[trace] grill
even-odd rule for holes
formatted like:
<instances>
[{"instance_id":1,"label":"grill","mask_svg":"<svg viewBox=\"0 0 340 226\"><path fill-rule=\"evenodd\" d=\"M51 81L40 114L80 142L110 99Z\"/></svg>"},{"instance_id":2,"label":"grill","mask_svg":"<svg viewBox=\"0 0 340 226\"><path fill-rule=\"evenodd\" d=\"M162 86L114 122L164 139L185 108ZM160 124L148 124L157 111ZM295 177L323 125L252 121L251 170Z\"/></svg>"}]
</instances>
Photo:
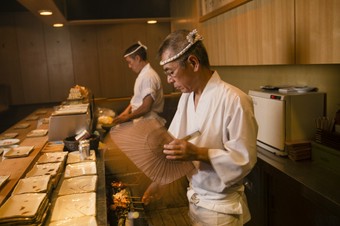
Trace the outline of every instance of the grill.
<instances>
[{"instance_id":1,"label":"grill","mask_svg":"<svg viewBox=\"0 0 340 226\"><path fill-rule=\"evenodd\" d=\"M108 205L108 221L111 226L123 226L128 225L141 226L148 225L145 213L144 205L141 199L143 189L143 185L141 182L143 177L143 173L137 172L135 173L119 174L109 175L106 179L107 183Z\"/></svg>"}]
</instances>

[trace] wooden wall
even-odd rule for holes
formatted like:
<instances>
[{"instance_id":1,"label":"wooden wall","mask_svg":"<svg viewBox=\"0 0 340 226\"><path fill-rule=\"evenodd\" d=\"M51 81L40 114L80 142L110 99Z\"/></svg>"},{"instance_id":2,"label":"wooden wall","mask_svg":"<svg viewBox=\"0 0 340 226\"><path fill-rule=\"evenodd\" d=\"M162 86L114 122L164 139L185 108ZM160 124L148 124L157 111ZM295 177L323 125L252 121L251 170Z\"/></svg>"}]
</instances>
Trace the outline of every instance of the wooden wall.
<instances>
[{"instance_id":1,"label":"wooden wall","mask_svg":"<svg viewBox=\"0 0 340 226\"><path fill-rule=\"evenodd\" d=\"M133 86L136 76L128 67L122 56L126 48L139 40L148 47L148 56L152 65L160 75L166 93L172 92L172 88L167 82L155 57L158 47L163 39L170 31L170 23L159 23L155 25L149 25L142 23L134 24L130 23L120 24L73 26L58 28L53 28L44 24L30 13L24 12L20 13L0 13L0 84L7 84L11 90L11 104L15 105L22 104L58 102L65 100L71 87L77 84L90 88L96 97L124 97L133 95Z\"/></svg>"}]
</instances>

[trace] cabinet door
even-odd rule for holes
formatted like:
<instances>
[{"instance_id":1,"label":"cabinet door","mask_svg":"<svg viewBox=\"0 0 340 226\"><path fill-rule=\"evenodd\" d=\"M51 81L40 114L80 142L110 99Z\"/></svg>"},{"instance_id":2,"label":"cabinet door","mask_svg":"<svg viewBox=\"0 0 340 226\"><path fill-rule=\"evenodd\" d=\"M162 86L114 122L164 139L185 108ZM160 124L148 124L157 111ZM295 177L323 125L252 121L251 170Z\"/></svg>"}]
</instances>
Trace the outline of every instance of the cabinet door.
<instances>
[{"instance_id":1,"label":"cabinet door","mask_svg":"<svg viewBox=\"0 0 340 226\"><path fill-rule=\"evenodd\" d=\"M247 198L248 204L249 209L251 214L251 220L245 226L267 226L266 222L267 212L267 196L266 192L267 192L265 185L265 179L262 167L262 162L258 161L255 166L245 180L245 193Z\"/></svg>"},{"instance_id":2,"label":"cabinet door","mask_svg":"<svg viewBox=\"0 0 340 226\"><path fill-rule=\"evenodd\" d=\"M46 56L47 62L49 79L50 101L55 102L66 99L70 89L74 84L73 66L71 46L69 31L67 27L58 29L52 27L44 24L44 34L46 46L45 48L46 52Z\"/></svg>"},{"instance_id":3,"label":"cabinet door","mask_svg":"<svg viewBox=\"0 0 340 226\"><path fill-rule=\"evenodd\" d=\"M340 1L336 0L297 0L296 3L296 64L313 64L340 63L340 8Z\"/></svg>"},{"instance_id":4,"label":"cabinet door","mask_svg":"<svg viewBox=\"0 0 340 226\"><path fill-rule=\"evenodd\" d=\"M35 17L26 13L15 13L15 23L21 25L16 27L19 55L20 61L21 77L23 92L23 97L22 97L24 104L37 103L44 103L49 102L50 98L48 82L48 75L46 54L45 47L45 42L43 34L43 27L40 21Z\"/></svg>"},{"instance_id":5,"label":"cabinet door","mask_svg":"<svg viewBox=\"0 0 340 226\"><path fill-rule=\"evenodd\" d=\"M0 78L0 84L7 84L10 88L10 104L24 104L22 97L24 96L23 89L23 85L21 77L20 68L18 65L20 65L19 53L17 39L17 34L15 26L15 18L14 14L8 13L1 13L0 16Z\"/></svg>"},{"instance_id":6,"label":"cabinet door","mask_svg":"<svg viewBox=\"0 0 340 226\"><path fill-rule=\"evenodd\" d=\"M255 65L278 64L294 64L295 60L294 53L294 0L254 0L239 7L200 24L200 28L203 34L212 65Z\"/></svg>"},{"instance_id":7,"label":"cabinet door","mask_svg":"<svg viewBox=\"0 0 340 226\"><path fill-rule=\"evenodd\" d=\"M97 32L96 27L92 26L75 26L70 28L70 32L71 44L73 59L73 67L74 71L75 83L82 86L88 87L96 97L102 96L99 81L99 72L98 68L99 62L97 44Z\"/></svg>"}]
</instances>

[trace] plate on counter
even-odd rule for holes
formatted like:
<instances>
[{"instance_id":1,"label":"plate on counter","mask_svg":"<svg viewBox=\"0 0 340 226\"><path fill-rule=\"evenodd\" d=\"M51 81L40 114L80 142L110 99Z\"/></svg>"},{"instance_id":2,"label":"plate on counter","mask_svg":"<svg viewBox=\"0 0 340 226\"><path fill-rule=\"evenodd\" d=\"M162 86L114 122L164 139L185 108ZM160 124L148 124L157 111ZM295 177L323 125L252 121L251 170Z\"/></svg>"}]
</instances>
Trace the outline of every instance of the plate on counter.
<instances>
[{"instance_id":1,"label":"plate on counter","mask_svg":"<svg viewBox=\"0 0 340 226\"><path fill-rule=\"evenodd\" d=\"M41 176L31 177L20 179L18 182L12 193L13 195L17 194L32 193L36 193L47 192L51 176L49 175L45 175Z\"/></svg>"},{"instance_id":2,"label":"plate on counter","mask_svg":"<svg viewBox=\"0 0 340 226\"><path fill-rule=\"evenodd\" d=\"M50 118L42 118L40 119L42 124L48 124L50 120Z\"/></svg>"},{"instance_id":3,"label":"plate on counter","mask_svg":"<svg viewBox=\"0 0 340 226\"><path fill-rule=\"evenodd\" d=\"M30 123L21 123L16 125L15 124L14 129L24 129L29 127L30 125Z\"/></svg>"},{"instance_id":4,"label":"plate on counter","mask_svg":"<svg viewBox=\"0 0 340 226\"><path fill-rule=\"evenodd\" d=\"M0 140L0 147L3 147L13 145L18 143L21 141L18 139L3 139L5 140Z\"/></svg>"},{"instance_id":5,"label":"plate on counter","mask_svg":"<svg viewBox=\"0 0 340 226\"><path fill-rule=\"evenodd\" d=\"M3 153L7 153L10 149L14 147L18 147L20 145L9 145L11 146L0 147L0 155Z\"/></svg>"},{"instance_id":6,"label":"plate on counter","mask_svg":"<svg viewBox=\"0 0 340 226\"><path fill-rule=\"evenodd\" d=\"M12 133L7 133L3 134L3 138L4 137L7 139L12 139L18 136L18 133L14 132Z\"/></svg>"},{"instance_id":7,"label":"plate on counter","mask_svg":"<svg viewBox=\"0 0 340 226\"><path fill-rule=\"evenodd\" d=\"M27 135L27 137L36 137L45 136L48 132L48 130L46 129L38 129L30 131Z\"/></svg>"},{"instance_id":8,"label":"plate on counter","mask_svg":"<svg viewBox=\"0 0 340 226\"><path fill-rule=\"evenodd\" d=\"M10 196L10 198L1 206L0 211L0 220L5 218L18 217L32 217L36 215L39 208L43 202L46 198L46 194L44 193L33 193L28 194L23 194Z\"/></svg>"},{"instance_id":9,"label":"plate on counter","mask_svg":"<svg viewBox=\"0 0 340 226\"><path fill-rule=\"evenodd\" d=\"M93 191L89 193L75 194L62 196L58 197L54 206L52 214L51 221L63 220L77 218L87 216L95 216L96 214L96 195Z\"/></svg>"},{"instance_id":10,"label":"plate on counter","mask_svg":"<svg viewBox=\"0 0 340 226\"><path fill-rule=\"evenodd\" d=\"M66 152L53 152L49 153L45 153L41 155L37 161L38 164L50 163L59 162L63 162L68 153Z\"/></svg>"},{"instance_id":11,"label":"plate on counter","mask_svg":"<svg viewBox=\"0 0 340 226\"><path fill-rule=\"evenodd\" d=\"M70 164L67 165L65 170L64 177L67 178L80 176L87 175L92 175L97 173L96 164L96 162L91 161L89 162L82 162L78 163Z\"/></svg>"},{"instance_id":12,"label":"plate on counter","mask_svg":"<svg viewBox=\"0 0 340 226\"><path fill-rule=\"evenodd\" d=\"M54 163L38 164L34 165L30 171L26 174L26 177L32 177L37 176L48 175L55 176L58 172L60 168L61 164L61 162L57 162L59 163Z\"/></svg>"},{"instance_id":13,"label":"plate on counter","mask_svg":"<svg viewBox=\"0 0 340 226\"><path fill-rule=\"evenodd\" d=\"M26 117L26 121L34 121L39 119L39 116L31 116L27 118Z\"/></svg>"},{"instance_id":14,"label":"plate on counter","mask_svg":"<svg viewBox=\"0 0 340 226\"><path fill-rule=\"evenodd\" d=\"M4 175L0 176L0 188L4 183L5 185L5 182L9 179L10 175Z\"/></svg>"},{"instance_id":15,"label":"plate on counter","mask_svg":"<svg viewBox=\"0 0 340 226\"><path fill-rule=\"evenodd\" d=\"M80 155L79 151L74 151L69 153L68 156L67 160L67 164L71 164L80 162L85 161L95 161L96 159L95 151L94 150L90 150L90 155L87 159L83 160L80 159Z\"/></svg>"},{"instance_id":16,"label":"plate on counter","mask_svg":"<svg viewBox=\"0 0 340 226\"><path fill-rule=\"evenodd\" d=\"M84 217L79 217L70 219L55 221L49 224L49 226L63 226L78 225L95 226L97 226L97 222L95 216L82 216Z\"/></svg>"},{"instance_id":17,"label":"plate on counter","mask_svg":"<svg viewBox=\"0 0 340 226\"><path fill-rule=\"evenodd\" d=\"M39 110L34 114L39 115L46 114L47 112L47 110Z\"/></svg>"},{"instance_id":18,"label":"plate on counter","mask_svg":"<svg viewBox=\"0 0 340 226\"><path fill-rule=\"evenodd\" d=\"M65 195L82 193L87 192L94 192L96 191L97 179L97 175L92 175L90 176L83 176L66 179L64 179L60 188L58 195Z\"/></svg>"},{"instance_id":19,"label":"plate on counter","mask_svg":"<svg viewBox=\"0 0 340 226\"><path fill-rule=\"evenodd\" d=\"M19 147L15 147L9 148L11 149L4 153L4 157L8 158L12 158L25 157L29 155L34 149L34 146L17 146Z\"/></svg>"}]
</instances>

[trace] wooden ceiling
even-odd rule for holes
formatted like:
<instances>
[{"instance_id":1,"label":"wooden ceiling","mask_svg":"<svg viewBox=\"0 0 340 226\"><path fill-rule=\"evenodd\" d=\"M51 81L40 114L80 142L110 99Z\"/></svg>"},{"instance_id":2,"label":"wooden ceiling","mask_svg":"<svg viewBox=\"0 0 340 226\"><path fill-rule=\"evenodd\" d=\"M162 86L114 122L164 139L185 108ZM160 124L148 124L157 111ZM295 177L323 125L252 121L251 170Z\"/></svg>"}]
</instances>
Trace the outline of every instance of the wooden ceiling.
<instances>
[{"instance_id":1,"label":"wooden ceiling","mask_svg":"<svg viewBox=\"0 0 340 226\"><path fill-rule=\"evenodd\" d=\"M45 9L50 9L54 12L52 16L48 18L41 18L45 23L50 24L60 22L72 25L73 24L90 24L113 23L145 21L149 19L156 19L161 22L166 22L170 21L170 0L95 0L34 0L2 0L2 6L0 12L8 12L29 11L38 16L38 10Z\"/></svg>"}]
</instances>

